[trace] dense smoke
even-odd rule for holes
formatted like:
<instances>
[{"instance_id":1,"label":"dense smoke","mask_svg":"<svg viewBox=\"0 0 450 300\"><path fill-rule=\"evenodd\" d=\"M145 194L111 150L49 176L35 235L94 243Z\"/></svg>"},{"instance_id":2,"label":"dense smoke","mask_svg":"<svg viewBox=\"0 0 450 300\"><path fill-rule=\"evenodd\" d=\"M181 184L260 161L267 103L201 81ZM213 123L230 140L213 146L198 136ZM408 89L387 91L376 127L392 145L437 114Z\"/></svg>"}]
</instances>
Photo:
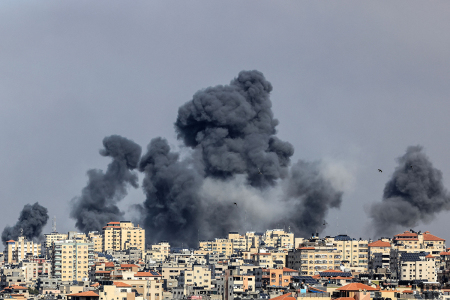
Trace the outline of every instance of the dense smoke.
<instances>
[{"instance_id":1,"label":"dense smoke","mask_svg":"<svg viewBox=\"0 0 450 300\"><path fill-rule=\"evenodd\" d=\"M132 141L123 137L117 135L113 135L108 137L104 138L103 143L104 149L100 150L100 155L112 157L112 161L108 166L105 174L102 170L92 169L87 172L88 178L88 184L82 191L82 196L72 199L72 210L70 216L76 220L76 227L83 232L94 231L101 231L102 227L111 221L119 221L123 214L117 206L117 202L124 198L127 194L128 185L138 188L138 175L130 170L137 168L141 154L141 147Z\"/></svg>"},{"instance_id":2,"label":"dense smoke","mask_svg":"<svg viewBox=\"0 0 450 300\"><path fill-rule=\"evenodd\" d=\"M154 138L148 146L147 153L143 156L139 165L139 170L145 173L145 178L143 183L143 187L146 195L146 200L143 205L144 211L143 219L147 233L153 241L159 241L163 239L167 239L173 241L183 242L187 244L195 245L197 235L198 225L202 214L198 196L198 192L202 181L202 177L197 172L187 161L181 161L179 157L178 153L171 152L167 141L161 138Z\"/></svg>"},{"instance_id":3,"label":"dense smoke","mask_svg":"<svg viewBox=\"0 0 450 300\"><path fill-rule=\"evenodd\" d=\"M20 214L19 218L17 222L13 227L7 226L4 229L2 233L2 242L4 243L9 240L17 240L23 230L23 236L30 240L34 239L39 237L41 233L43 228L46 224L49 218L47 209L37 202L32 205L26 204Z\"/></svg>"},{"instance_id":4,"label":"dense smoke","mask_svg":"<svg viewBox=\"0 0 450 300\"><path fill-rule=\"evenodd\" d=\"M404 155L397 160L399 164L391 178L386 184L384 191L382 202L372 205L370 213L377 236L383 234L389 235L399 229L399 227L408 228L416 226L420 221L426 223L430 221L441 211L450 209L450 197L443 185L441 171L435 168L424 153L422 147L418 146L409 146Z\"/></svg>"},{"instance_id":5,"label":"dense smoke","mask_svg":"<svg viewBox=\"0 0 450 300\"><path fill-rule=\"evenodd\" d=\"M272 86L259 71L243 71L229 85L212 87L197 92L191 100L180 107L175 125L178 136L191 151L191 155L182 161L177 153L171 152L167 142L160 138L152 140L140 164L140 169L146 175L143 186L146 197L142 212L147 236L150 242L156 242L164 238L173 243L195 246L197 234L204 238L223 236L230 230L257 228L263 230L278 224L289 225L298 234L307 238L313 231L324 230L323 221L329 208L340 206L341 193L335 190L329 182L321 173L317 163L298 162L289 173L290 158L294 151L292 144L279 140L275 135L278 121L274 118L269 97Z\"/></svg>"},{"instance_id":6,"label":"dense smoke","mask_svg":"<svg viewBox=\"0 0 450 300\"><path fill-rule=\"evenodd\" d=\"M285 221L294 231L301 236L306 237L315 232L321 232L325 227L325 218L329 208L339 208L342 200L342 192L338 191L332 186L331 182L324 177L322 173L321 167L319 162L307 162L299 160L291 169L290 176L286 182L287 186L286 195L290 208L286 210Z\"/></svg>"},{"instance_id":7,"label":"dense smoke","mask_svg":"<svg viewBox=\"0 0 450 300\"><path fill-rule=\"evenodd\" d=\"M195 94L192 100L180 107L177 120L175 124L178 135L186 145L200 151L206 175L218 178L225 179L237 174L246 174L251 185L264 187L270 185L275 185L275 180L285 177L286 168L294 151L292 145L275 137L277 122L271 109L272 104L269 95L272 90L272 85L266 80L261 72L255 71L242 71L229 85L212 87L200 91Z\"/></svg>"}]
</instances>

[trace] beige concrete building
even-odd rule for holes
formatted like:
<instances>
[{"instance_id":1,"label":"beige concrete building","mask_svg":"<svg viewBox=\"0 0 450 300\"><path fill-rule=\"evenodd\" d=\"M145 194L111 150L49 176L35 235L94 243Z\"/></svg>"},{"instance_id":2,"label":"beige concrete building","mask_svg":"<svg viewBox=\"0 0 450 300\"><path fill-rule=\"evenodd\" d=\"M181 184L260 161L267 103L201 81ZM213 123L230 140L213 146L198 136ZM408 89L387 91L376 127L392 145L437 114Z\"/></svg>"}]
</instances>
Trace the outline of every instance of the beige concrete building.
<instances>
[{"instance_id":1,"label":"beige concrete building","mask_svg":"<svg viewBox=\"0 0 450 300\"><path fill-rule=\"evenodd\" d=\"M388 269L390 266L390 260L391 244L389 239L384 238L374 242L368 244L369 252L369 268L375 271L379 268L384 268Z\"/></svg>"},{"instance_id":2,"label":"beige concrete building","mask_svg":"<svg viewBox=\"0 0 450 300\"><path fill-rule=\"evenodd\" d=\"M407 253L405 252L401 254L400 261L400 267L397 272L393 272L393 277L402 280L424 280L430 282L436 282L437 278L436 262L436 258L432 255L424 252L418 253Z\"/></svg>"},{"instance_id":3,"label":"beige concrete building","mask_svg":"<svg viewBox=\"0 0 450 300\"><path fill-rule=\"evenodd\" d=\"M52 233L46 234L44 234L45 240L45 246L46 248L50 248L52 246L52 242L62 240L67 240L68 238L68 234L53 232Z\"/></svg>"},{"instance_id":4,"label":"beige concrete building","mask_svg":"<svg viewBox=\"0 0 450 300\"><path fill-rule=\"evenodd\" d=\"M107 226L103 227L103 253L107 250L114 250L116 251L125 250L131 247L135 247L143 251L145 250L145 230L139 226L135 227L132 222L126 221L122 221L118 222L109 222Z\"/></svg>"},{"instance_id":5,"label":"beige concrete building","mask_svg":"<svg viewBox=\"0 0 450 300\"><path fill-rule=\"evenodd\" d=\"M247 247L246 251L251 251L251 249L258 249L260 245L262 238L262 234L251 231L245 234L245 236ZM257 250L256 250L253 252L257 252Z\"/></svg>"},{"instance_id":6,"label":"beige concrete building","mask_svg":"<svg viewBox=\"0 0 450 300\"><path fill-rule=\"evenodd\" d=\"M275 252L263 252L251 253L249 256L255 266L258 266L262 268L281 268L286 266L286 262L288 254L287 252L281 251L277 251Z\"/></svg>"},{"instance_id":7,"label":"beige concrete building","mask_svg":"<svg viewBox=\"0 0 450 300\"><path fill-rule=\"evenodd\" d=\"M243 236L241 235L237 232L229 232L228 236L228 240L232 243L232 248L234 253L238 253L240 252L247 251L248 246L247 245L247 240L245 235Z\"/></svg>"},{"instance_id":8,"label":"beige concrete building","mask_svg":"<svg viewBox=\"0 0 450 300\"><path fill-rule=\"evenodd\" d=\"M24 236L20 236L17 241L10 240L6 242L6 246L4 252L4 261L9 264L13 262L20 262L28 256L37 256L41 255L41 244L36 244L32 241L26 240Z\"/></svg>"},{"instance_id":9,"label":"beige concrete building","mask_svg":"<svg viewBox=\"0 0 450 300\"><path fill-rule=\"evenodd\" d=\"M86 243L69 240L57 241L53 243L52 268L52 276L55 278L60 278L62 282L81 281L89 277L89 266L94 264L94 243Z\"/></svg>"},{"instance_id":10,"label":"beige concrete building","mask_svg":"<svg viewBox=\"0 0 450 300\"><path fill-rule=\"evenodd\" d=\"M168 257L170 253L170 244L167 242L161 242L157 244L151 246L152 251L156 252L155 253L153 256L158 258L158 261L163 261L168 258Z\"/></svg>"},{"instance_id":11,"label":"beige concrete building","mask_svg":"<svg viewBox=\"0 0 450 300\"><path fill-rule=\"evenodd\" d=\"M51 273L51 261L43 259L33 259L29 261L22 261L19 265L20 268L23 269L23 273L26 282L35 282L39 276L44 276L45 274L48 278L49 277Z\"/></svg>"},{"instance_id":12,"label":"beige concrete building","mask_svg":"<svg viewBox=\"0 0 450 300\"><path fill-rule=\"evenodd\" d=\"M323 245L325 246L308 247L304 247L290 251L288 255L287 263L287 267L295 270L299 270L301 275L305 275L312 276L329 269L337 269L340 267L342 255L334 251L334 245Z\"/></svg>"},{"instance_id":13,"label":"beige concrete building","mask_svg":"<svg viewBox=\"0 0 450 300\"><path fill-rule=\"evenodd\" d=\"M162 300L162 293L163 293L161 276L152 275L150 272L139 272L134 275L134 279L128 280L121 280L119 281L125 284L131 286L131 289L136 290L139 294L143 295L143 299L148 300ZM114 283L116 284L116 280Z\"/></svg>"},{"instance_id":14,"label":"beige concrete building","mask_svg":"<svg viewBox=\"0 0 450 300\"><path fill-rule=\"evenodd\" d=\"M94 252L102 252L103 250L103 236L100 232L96 231L92 231L88 233L88 240L94 244Z\"/></svg>"},{"instance_id":15,"label":"beige concrete building","mask_svg":"<svg viewBox=\"0 0 450 300\"><path fill-rule=\"evenodd\" d=\"M335 257L333 258L338 258L339 255L342 262L348 262L351 267L356 267L362 269L366 272L368 270L369 256L368 240L361 240L353 239L346 235L339 235L334 237L329 237L324 240L328 243L332 243L335 250Z\"/></svg>"},{"instance_id":16,"label":"beige concrete building","mask_svg":"<svg viewBox=\"0 0 450 300\"><path fill-rule=\"evenodd\" d=\"M446 249L445 243L445 239L440 238L431 234L428 230L423 233L421 232L408 231L403 232L405 233L398 234L394 236L393 241L393 247L401 252L403 251L414 252L420 252L422 251L427 252L434 256L437 256Z\"/></svg>"},{"instance_id":17,"label":"beige concrete building","mask_svg":"<svg viewBox=\"0 0 450 300\"><path fill-rule=\"evenodd\" d=\"M186 289L187 286L191 286L200 287L206 290L211 290L211 272L207 266L198 265L194 265L191 270L180 270L179 285L183 285Z\"/></svg>"},{"instance_id":18,"label":"beige concrete building","mask_svg":"<svg viewBox=\"0 0 450 300\"><path fill-rule=\"evenodd\" d=\"M233 242L227 239L215 239L212 243L212 252L225 254L224 255L227 257L230 257L233 253Z\"/></svg>"},{"instance_id":19,"label":"beige concrete building","mask_svg":"<svg viewBox=\"0 0 450 300\"><path fill-rule=\"evenodd\" d=\"M274 229L270 230L267 230L262 237L262 241L263 241L266 247L270 247L288 249L293 249L294 247L294 234L289 232L286 232L282 229Z\"/></svg>"},{"instance_id":20,"label":"beige concrete building","mask_svg":"<svg viewBox=\"0 0 450 300\"><path fill-rule=\"evenodd\" d=\"M101 285L99 291L99 297L103 300L108 300L127 299L131 299L131 300L135 299L135 294L132 290L133 286L129 284L122 282L114 282L113 285Z\"/></svg>"}]
</instances>

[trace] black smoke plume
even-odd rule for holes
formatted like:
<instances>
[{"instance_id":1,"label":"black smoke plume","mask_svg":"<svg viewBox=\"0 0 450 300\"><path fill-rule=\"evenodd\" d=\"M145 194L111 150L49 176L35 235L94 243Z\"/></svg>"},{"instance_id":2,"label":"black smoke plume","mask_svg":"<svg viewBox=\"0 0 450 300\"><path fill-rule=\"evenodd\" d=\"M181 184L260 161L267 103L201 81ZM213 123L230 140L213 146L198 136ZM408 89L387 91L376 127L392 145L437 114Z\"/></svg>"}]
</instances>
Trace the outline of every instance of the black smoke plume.
<instances>
[{"instance_id":1,"label":"black smoke plume","mask_svg":"<svg viewBox=\"0 0 450 300\"><path fill-rule=\"evenodd\" d=\"M342 192L336 190L332 185L329 180L325 179L322 173L319 162L306 162L301 160L291 167L290 177L286 180L287 190L286 189L287 204L291 208L286 212L285 219L285 223L290 226L299 236L308 237L311 233L320 232L325 228L324 221L329 208L339 208L342 201Z\"/></svg>"},{"instance_id":2,"label":"black smoke plume","mask_svg":"<svg viewBox=\"0 0 450 300\"><path fill-rule=\"evenodd\" d=\"M112 157L112 161L108 166L105 174L102 170L92 169L87 172L89 180L87 185L82 191L82 195L72 200L72 210L70 216L76 220L76 227L83 232L96 231L101 231L102 227L111 221L119 221L123 214L117 206L117 202L124 198L127 194L127 189L129 185L136 188L138 187L138 175L131 170L137 168L141 154L141 147L132 141L123 137L115 135L104 138L103 143L104 149L100 150L100 155Z\"/></svg>"},{"instance_id":3,"label":"black smoke plume","mask_svg":"<svg viewBox=\"0 0 450 300\"><path fill-rule=\"evenodd\" d=\"M145 178L143 183L143 187L146 195L146 200L143 205L144 211L144 222L147 235L150 236L152 241L160 241L164 239L193 246L195 246L198 229L198 225L202 214L201 211L202 207L198 198L198 192L203 179L197 172L187 161L180 160L178 153L171 152L167 141L161 138L154 138L148 146L147 153L143 156L139 165L139 170L145 173Z\"/></svg>"},{"instance_id":4,"label":"black smoke plume","mask_svg":"<svg viewBox=\"0 0 450 300\"><path fill-rule=\"evenodd\" d=\"M427 223L433 219L437 213L450 209L450 197L443 185L441 171L435 168L424 153L422 146L410 146L402 157L398 158L398 165L391 178L386 184L384 191L382 202L373 204L370 211L370 215L377 235L391 234L400 228L410 228L416 226L421 222Z\"/></svg>"},{"instance_id":5,"label":"black smoke plume","mask_svg":"<svg viewBox=\"0 0 450 300\"><path fill-rule=\"evenodd\" d=\"M46 224L49 218L47 209L37 202L32 205L28 204L25 205L21 212L18 220L16 224L12 227L9 226L5 227L2 233L2 242L4 243L9 240L17 240L23 230L23 236L27 238L28 240L32 240L39 237L41 233L43 228Z\"/></svg>"},{"instance_id":6,"label":"black smoke plume","mask_svg":"<svg viewBox=\"0 0 450 300\"><path fill-rule=\"evenodd\" d=\"M229 85L212 87L197 92L191 100L179 108L177 120L175 124L178 133L178 137L184 141L185 145L196 149L200 152L206 176L225 179L237 174L246 174L251 185L263 187L270 185L274 186L276 180L285 176L287 167L294 150L291 144L282 141L275 137L278 120L274 118L271 108L272 104L269 95L272 90L272 85L266 80L261 72L255 71L242 71Z\"/></svg>"},{"instance_id":7,"label":"black smoke plume","mask_svg":"<svg viewBox=\"0 0 450 300\"><path fill-rule=\"evenodd\" d=\"M329 207L339 207L341 196L322 175L316 164L310 164L301 162L295 165L289 178L289 166L294 150L290 143L282 141L275 136L278 122L274 117L270 97L272 86L264 77L262 73L257 71L243 71L228 85L211 87L197 92L190 101L180 107L175 125L178 136L191 151L189 156L184 160L176 153L171 151L166 141L160 138L153 139L148 147L148 152L142 158L139 169L146 174L143 186L146 197L142 211L148 242L157 242L165 238L174 243L184 243L195 247L198 232L202 231L202 238L212 238L231 230L241 229L247 221L260 228L267 229L270 225L289 222L295 231L305 237L315 230L323 230L324 226L317 227L322 224ZM274 198L266 199L272 190L277 190L280 182L287 181L287 195L280 195L279 199ZM242 175L246 179L239 182L238 189L242 190L242 194L234 195L233 201L226 197L236 190L227 190L222 187L238 182ZM272 209L278 212L271 215Z\"/></svg>"}]
</instances>

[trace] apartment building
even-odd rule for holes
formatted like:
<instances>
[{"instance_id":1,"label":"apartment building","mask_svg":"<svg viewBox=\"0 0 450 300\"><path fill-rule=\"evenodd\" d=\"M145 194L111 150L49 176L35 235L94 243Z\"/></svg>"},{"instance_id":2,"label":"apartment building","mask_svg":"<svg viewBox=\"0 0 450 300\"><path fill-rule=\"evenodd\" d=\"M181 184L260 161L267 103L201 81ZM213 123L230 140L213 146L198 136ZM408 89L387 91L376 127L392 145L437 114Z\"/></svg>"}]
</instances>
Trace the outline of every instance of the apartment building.
<instances>
[{"instance_id":1,"label":"apartment building","mask_svg":"<svg viewBox=\"0 0 450 300\"><path fill-rule=\"evenodd\" d=\"M32 241L28 241L24 236L19 236L17 240L18 241L10 240L6 242L6 246L4 252L4 259L5 263L11 264L13 262L19 262L29 256L34 257L41 255L41 245L37 244Z\"/></svg>"},{"instance_id":2,"label":"apartment building","mask_svg":"<svg viewBox=\"0 0 450 300\"><path fill-rule=\"evenodd\" d=\"M403 252L400 257L399 268L392 270L392 277L401 280L422 280L430 282L436 282L437 278L436 263L436 258L432 255L425 252L415 253L411 253Z\"/></svg>"},{"instance_id":3,"label":"apartment building","mask_svg":"<svg viewBox=\"0 0 450 300\"><path fill-rule=\"evenodd\" d=\"M156 255L159 259L158 261L162 261L166 260L169 256L170 252L170 245L168 242L164 241L157 244L151 246L152 251L155 251Z\"/></svg>"},{"instance_id":4,"label":"apartment building","mask_svg":"<svg viewBox=\"0 0 450 300\"><path fill-rule=\"evenodd\" d=\"M234 274L236 275L232 275L233 289L233 294L234 294L239 297L240 296L244 293L251 292L255 292L256 290L256 285L255 276L253 275L246 275Z\"/></svg>"},{"instance_id":5,"label":"apartment building","mask_svg":"<svg viewBox=\"0 0 450 300\"><path fill-rule=\"evenodd\" d=\"M229 232L228 236L228 240L232 243L232 248L234 253L238 253L240 252L247 251L247 240L245 235L243 236L241 235L237 232Z\"/></svg>"},{"instance_id":6,"label":"apartment building","mask_svg":"<svg viewBox=\"0 0 450 300\"><path fill-rule=\"evenodd\" d=\"M280 269L262 269L262 280L264 285L269 286L281 286L286 287L290 284L292 276L298 276L299 272L296 270L291 269L287 268L284 268Z\"/></svg>"},{"instance_id":7,"label":"apartment building","mask_svg":"<svg viewBox=\"0 0 450 300\"><path fill-rule=\"evenodd\" d=\"M289 249L293 249L294 247L294 234L289 232L286 232L282 229L274 229L272 230L267 230L264 234L262 238L262 240L264 243L266 247L282 248Z\"/></svg>"},{"instance_id":8,"label":"apartment building","mask_svg":"<svg viewBox=\"0 0 450 300\"><path fill-rule=\"evenodd\" d=\"M446 249L445 243L445 239L443 239L433 235L428 231L425 231L423 234L421 231L417 232L410 230L412 231L406 231L400 234L395 235L393 239L394 248L400 252L404 251L411 252L422 252L420 251L429 252L432 256L437 256Z\"/></svg>"},{"instance_id":9,"label":"apartment building","mask_svg":"<svg viewBox=\"0 0 450 300\"><path fill-rule=\"evenodd\" d=\"M369 252L369 268L375 271L379 268L383 268L390 269L390 260L391 244L388 239L384 238L368 244Z\"/></svg>"},{"instance_id":10,"label":"apartment building","mask_svg":"<svg viewBox=\"0 0 450 300\"><path fill-rule=\"evenodd\" d=\"M341 253L335 252L333 245L320 245L322 246L310 247L301 247L301 248L289 251L287 261L287 267L295 270L299 270L301 275L310 275L308 276L316 275L325 270L339 268L341 263L342 256Z\"/></svg>"},{"instance_id":11,"label":"apartment building","mask_svg":"<svg viewBox=\"0 0 450 300\"><path fill-rule=\"evenodd\" d=\"M19 268L21 268L25 277L25 281L28 282L35 282L39 276L46 277L50 277L52 264L51 266L51 260L39 259L33 259L29 260L22 260L19 264Z\"/></svg>"},{"instance_id":12,"label":"apartment building","mask_svg":"<svg viewBox=\"0 0 450 300\"><path fill-rule=\"evenodd\" d=\"M52 242L60 240L67 240L68 238L68 234L61 233L55 232L51 232L53 233L45 234L44 233L45 242L45 246L46 248L50 248L52 246Z\"/></svg>"},{"instance_id":13,"label":"apartment building","mask_svg":"<svg viewBox=\"0 0 450 300\"><path fill-rule=\"evenodd\" d=\"M212 242L211 246L212 252L219 253L220 253L226 256L226 257L230 257L233 253L233 244L231 240L225 239L216 239Z\"/></svg>"},{"instance_id":14,"label":"apartment building","mask_svg":"<svg viewBox=\"0 0 450 300\"><path fill-rule=\"evenodd\" d=\"M435 257L439 257L441 252L445 251L445 240L436 236L432 235L428 230L423 233L421 231L417 232L410 230L394 236L392 240L392 248L390 252L390 269L394 277L395 276L400 276L401 265L401 258L404 253L416 254L421 253L426 253L431 255Z\"/></svg>"},{"instance_id":15,"label":"apartment building","mask_svg":"<svg viewBox=\"0 0 450 300\"><path fill-rule=\"evenodd\" d=\"M246 244L247 248L246 251L251 251L251 249L258 249L260 246L262 239L263 234L261 233L257 233L252 231L245 233Z\"/></svg>"},{"instance_id":16,"label":"apartment building","mask_svg":"<svg viewBox=\"0 0 450 300\"><path fill-rule=\"evenodd\" d=\"M88 240L94 244L94 252L102 252L103 250L103 237L101 233L97 231L90 231L88 234Z\"/></svg>"},{"instance_id":17,"label":"apartment building","mask_svg":"<svg viewBox=\"0 0 450 300\"><path fill-rule=\"evenodd\" d=\"M180 270L179 282L178 285L184 287L185 290L187 286L194 286L198 288L202 288L206 290L211 290L211 270L207 266L201 265L193 265L192 270Z\"/></svg>"},{"instance_id":18,"label":"apartment building","mask_svg":"<svg viewBox=\"0 0 450 300\"><path fill-rule=\"evenodd\" d=\"M250 255L250 259L253 263L255 266L259 266L262 268L281 268L286 266L286 262L288 254L287 252L281 251L274 251L266 252L268 250L262 249L260 250L265 252L263 252L251 253Z\"/></svg>"},{"instance_id":19,"label":"apartment building","mask_svg":"<svg viewBox=\"0 0 450 300\"><path fill-rule=\"evenodd\" d=\"M159 300L163 299L162 295L163 291L163 283L160 274L156 272L150 271L152 272L138 272L134 274L134 279L126 280L121 280L122 283L131 286L131 289L136 291L138 294L142 295L141 297L146 300ZM135 299L133 298L128 298L126 299Z\"/></svg>"},{"instance_id":20,"label":"apartment building","mask_svg":"<svg viewBox=\"0 0 450 300\"><path fill-rule=\"evenodd\" d=\"M109 222L103 229L103 252L106 252L106 250L114 250L116 251L125 250L131 247L135 247L143 251L145 250L145 230L139 226L135 227L132 222L126 221L122 221L118 222Z\"/></svg>"},{"instance_id":21,"label":"apartment building","mask_svg":"<svg viewBox=\"0 0 450 300\"><path fill-rule=\"evenodd\" d=\"M62 282L66 282L81 281L89 277L89 266L94 264L94 244L69 240L65 240L63 241L57 241L53 243L52 270L52 276L55 278L60 278Z\"/></svg>"},{"instance_id":22,"label":"apartment building","mask_svg":"<svg viewBox=\"0 0 450 300\"><path fill-rule=\"evenodd\" d=\"M333 237L328 237L325 239L327 243L332 243L335 250L337 256L341 256L341 261L349 263L351 267L357 267L361 268L366 272L368 269L369 255L368 240L356 239L351 238L347 235L340 235Z\"/></svg>"}]
</instances>

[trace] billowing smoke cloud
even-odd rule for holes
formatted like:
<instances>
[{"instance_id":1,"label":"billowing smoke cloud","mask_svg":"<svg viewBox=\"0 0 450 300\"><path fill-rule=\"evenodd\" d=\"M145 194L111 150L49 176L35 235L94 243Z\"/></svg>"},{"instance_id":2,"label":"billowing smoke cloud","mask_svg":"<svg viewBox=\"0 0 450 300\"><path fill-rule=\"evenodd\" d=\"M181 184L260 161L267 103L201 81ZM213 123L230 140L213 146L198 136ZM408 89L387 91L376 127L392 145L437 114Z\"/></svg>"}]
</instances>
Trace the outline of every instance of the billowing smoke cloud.
<instances>
[{"instance_id":1,"label":"billowing smoke cloud","mask_svg":"<svg viewBox=\"0 0 450 300\"><path fill-rule=\"evenodd\" d=\"M160 241L165 239L191 245L195 245L199 223L202 213L201 211L202 207L198 198L198 192L203 179L194 168L192 168L188 162L180 160L178 153L171 152L167 141L161 138L154 138L148 146L147 153L143 156L139 165L139 170L145 173L145 178L143 183L143 187L146 195L146 200L143 205L144 211L143 217L147 235L151 238L151 241Z\"/></svg>"},{"instance_id":2,"label":"billowing smoke cloud","mask_svg":"<svg viewBox=\"0 0 450 300\"><path fill-rule=\"evenodd\" d=\"M83 232L94 231L101 231L102 227L111 221L119 221L123 214L117 206L117 202L124 198L127 194L127 189L129 185L136 188L138 187L138 175L131 170L137 168L141 154L141 147L132 141L123 137L115 135L104 138L103 143L104 149L100 150L100 155L112 157L112 161L108 166L105 174L102 170L92 169L87 172L89 180L87 185L82 191L82 196L72 199L72 210L70 216L76 220L76 227Z\"/></svg>"},{"instance_id":3,"label":"billowing smoke cloud","mask_svg":"<svg viewBox=\"0 0 450 300\"><path fill-rule=\"evenodd\" d=\"M301 160L291 167L290 177L286 181L286 192L288 210L286 210L285 221L297 234L304 237L308 237L312 233L317 232L321 232L325 227L324 221L329 208L339 208L342 201L342 192L336 190L330 181L325 178L319 162L306 162Z\"/></svg>"},{"instance_id":4,"label":"billowing smoke cloud","mask_svg":"<svg viewBox=\"0 0 450 300\"><path fill-rule=\"evenodd\" d=\"M23 236L30 240L34 239L39 237L41 233L43 228L46 224L49 218L47 209L37 202L32 205L28 204L25 205L21 212L18 220L16 224L12 227L9 226L5 227L2 233L2 242L4 243L9 240L17 240L23 230Z\"/></svg>"},{"instance_id":5,"label":"billowing smoke cloud","mask_svg":"<svg viewBox=\"0 0 450 300\"><path fill-rule=\"evenodd\" d=\"M230 85L211 87L196 93L192 100L180 107L175 125L179 137L184 141L185 145L196 149L200 151L206 175L218 178L225 179L237 174L246 174L251 185L264 187L270 185L275 185L275 180L285 177L286 168L294 151L292 145L275 137L277 122L271 109L272 105L269 96L273 86L264 77L262 73L257 71L242 71L237 78L231 81Z\"/></svg>"},{"instance_id":6,"label":"billowing smoke cloud","mask_svg":"<svg viewBox=\"0 0 450 300\"><path fill-rule=\"evenodd\" d=\"M377 235L385 234L389 235L401 228L408 228L416 226L421 222L427 223L433 219L436 213L450 209L450 197L443 185L441 171L433 167L427 156L423 152L423 148L419 146L409 146L404 155L397 160L399 164L391 178L386 184L384 191L382 202L372 205L370 215L373 221L373 225Z\"/></svg>"},{"instance_id":7,"label":"billowing smoke cloud","mask_svg":"<svg viewBox=\"0 0 450 300\"><path fill-rule=\"evenodd\" d=\"M290 143L279 140L275 135L278 121L274 118L269 97L272 86L259 71L243 71L229 85L212 87L197 92L192 100L180 107L175 125L178 136L191 151L191 155L182 160L178 154L171 151L166 141L160 138L152 140L140 164L140 170L146 174L143 186L146 197L143 207L144 223L149 243L167 239L173 243L195 246L197 234L201 233L202 238L218 237L229 231L255 228L266 229L273 225L289 225L296 233L306 237L314 231L324 230L323 221L329 208L340 206L341 195L322 174L318 163L299 162L289 171L290 158L295 150ZM228 186L234 189L223 189Z\"/></svg>"}]
</instances>

